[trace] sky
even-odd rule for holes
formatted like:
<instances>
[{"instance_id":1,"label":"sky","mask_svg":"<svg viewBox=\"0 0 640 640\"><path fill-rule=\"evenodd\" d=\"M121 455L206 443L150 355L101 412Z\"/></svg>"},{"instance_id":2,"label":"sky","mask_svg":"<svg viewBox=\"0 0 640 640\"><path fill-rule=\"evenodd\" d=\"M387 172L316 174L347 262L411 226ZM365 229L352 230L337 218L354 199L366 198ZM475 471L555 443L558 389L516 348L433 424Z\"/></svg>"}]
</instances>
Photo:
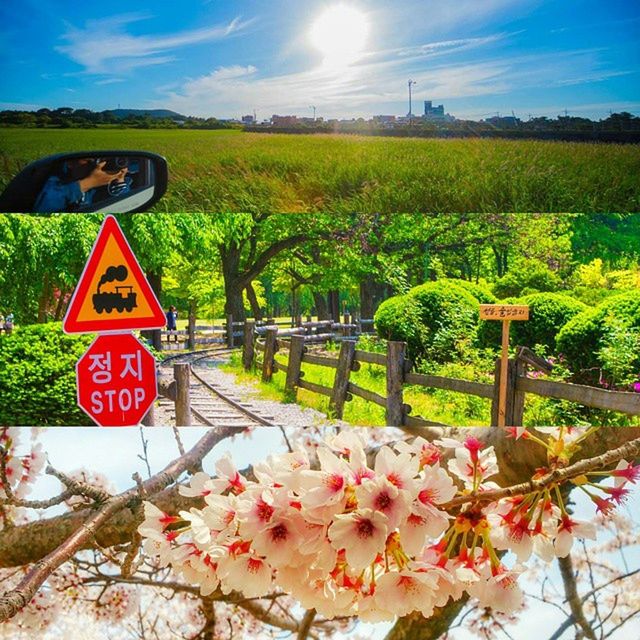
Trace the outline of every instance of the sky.
<instances>
[{"instance_id":1,"label":"sky","mask_svg":"<svg viewBox=\"0 0 640 640\"><path fill-rule=\"evenodd\" d=\"M136 470L143 478L147 477L146 465L140 456L143 452L140 430L135 428L105 429L91 427L87 428L40 428L38 439L43 445L52 466L67 473L83 468L106 475L118 493L132 487L131 476ZM203 460L203 469L213 475L215 461L228 452L240 470L272 453L285 452L285 445L278 429L255 429L250 438L240 436L222 441ZM554 606L542 604L530 599L528 611L509 630L513 638L520 640L538 640L549 637L563 620L563 616ZM172 429L144 429L144 436L147 441L147 455L152 472L156 473L179 454ZM60 492L60 483L50 476L42 475L35 484L29 499L46 499ZM392 623L365 624L358 623L354 632L372 640L383 640ZM594 516L594 506L577 491L573 493L575 501L575 517L590 521ZM622 640L640 636L640 620L636 619L611 636L611 640ZM189 450L206 431L201 428L182 428L180 432L185 449ZM637 522L637 515L640 511L640 491L636 489L627 503L621 509ZM477 640L477 636L465 628L459 628L452 635L453 640ZM562 589L558 570L554 567L549 571L550 589ZM640 548L627 553L627 560L632 568L640 565ZM523 586L539 594L539 581L527 581L526 574L522 577ZM58 638L55 629L44 635L43 640ZM23 429L22 447L28 444L28 430ZM573 634L569 628L560 640L572 640ZM615 564L621 562L616 553L608 559ZM54 508L45 512L51 516L62 508ZM291 430L287 435L295 443L295 436ZM603 533L595 544L601 544L605 538ZM350 636L337 635L337 640Z\"/></svg>"},{"instance_id":2,"label":"sky","mask_svg":"<svg viewBox=\"0 0 640 640\"><path fill-rule=\"evenodd\" d=\"M405 115L408 110L408 79L415 80L413 114L422 113L422 101L429 98L457 117L477 119L514 112L518 117L570 115L604 118L613 110L640 114L640 3L627 0L456 0L406 0L398 2L375 0L200 0L169 2L108 3L103 1L3 0L0 8L0 109L28 109L66 107L100 110L119 108L168 108L186 115L235 119L255 111L259 121L275 114L314 115L326 118L368 117L379 114Z\"/></svg>"}]
</instances>

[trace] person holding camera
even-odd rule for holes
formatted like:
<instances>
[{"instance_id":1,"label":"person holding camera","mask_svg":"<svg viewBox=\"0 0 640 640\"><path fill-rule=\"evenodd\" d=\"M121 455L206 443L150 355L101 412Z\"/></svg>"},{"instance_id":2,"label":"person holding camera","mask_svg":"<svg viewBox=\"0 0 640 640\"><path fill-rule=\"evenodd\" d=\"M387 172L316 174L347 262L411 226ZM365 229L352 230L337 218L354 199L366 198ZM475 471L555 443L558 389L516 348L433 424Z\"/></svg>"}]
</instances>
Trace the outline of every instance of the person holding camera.
<instances>
[{"instance_id":1,"label":"person holding camera","mask_svg":"<svg viewBox=\"0 0 640 640\"><path fill-rule=\"evenodd\" d=\"M123 195L129 188L129 183L126 178L128 170L128 166L114 167L107 166L108 160L95 161L90 158L82 158L66 162L63 168L62 175L49 177L41 191L34 205L34 212L39 213L65 212L77 210L80 206L92 204L96 191L113 183L124 186L119 190L118 195Z\"/></svg>"}]
</instances>

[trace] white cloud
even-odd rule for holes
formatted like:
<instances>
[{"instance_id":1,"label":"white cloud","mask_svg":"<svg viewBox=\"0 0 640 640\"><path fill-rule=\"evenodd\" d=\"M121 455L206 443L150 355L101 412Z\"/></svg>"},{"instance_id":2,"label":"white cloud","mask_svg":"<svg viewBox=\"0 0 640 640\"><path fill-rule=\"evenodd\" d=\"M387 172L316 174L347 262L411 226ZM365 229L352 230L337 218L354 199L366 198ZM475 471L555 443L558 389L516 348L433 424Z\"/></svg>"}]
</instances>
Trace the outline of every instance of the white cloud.
<instances>
[{"instance_id":1,"label":"white cloud","mask_svg":"<svg viewBox=\"0 0 640 640\"><path fill-rule=\"evenodd\" d=\"M311 104L316 105L318 115L329 117L369 116L379 113L402 113L407 111L406 78L410 77L417 82L414 92L414 113L421 112L421 99L431 99L446 103L454 99L482 96L502 96L518 90L555 87L596 81L622 73L603 68L598 49L563 51L561 56L555 51L517 56L481 56L474 50L506 38L508 34L494 34L486 37L433 42L410 48L372 52L359 62L341 69L318 68L294 73L263 76L256 67L235 65L219 68L206 75L186 80L182 85L159 88L160 98L151 102L148 106L166 107L189 115L231 117L256 109L260 118L270 117L273 113L307 115ZM449 53L456 53L462 48L475 51L466 61L447 62L445 56ZM495 98L496 108L508 111L516 107L503 98ZM467 114L450 109L454 114L463 117Z\"/></svg>"},{"instance_id":2,"label":"white cloud","mask_svg":"<svg viewBox=\"0 0 640 640\"><path fill-rule=\"evenodd\" d=\"M304 114L312 103L325 116L342 116L351 110L370 115L374 105L397 103L405 100L405 82L395 62L371 65L359 65L337 70L323 68L291 74L260 78L257 69L241 74L225 75L219 71L185 82L178 91L171 91L155 103L191 115L210 115L231 116L256 107L264 117L280 112ZM421 94L450 98L500 92L508 89L499 79L504 70L503 63L471 63L460 65L412 71L412 77L419 83Z\"/></svg>"},{"instance_id":3,"label":"white cloud","mask_svg":"<svg viewBox=\"0 0 640 640\"><path fill-rule=\"evenodd\" d=\"M69 24L66 32L62 37L66 44L57 46L56 50L83 67L84 73L100 75L120 75L138 67L161 64L171 61L173 57L161 54L183 47L207 41L221 40L244 29L252 21L243 21L238 17L226 24L163 35L132 35L125 30L132 23L141 21L149 17L138 13L128 13L107 18L87 21L82 29Z\"/></svg>"}]
</instances>

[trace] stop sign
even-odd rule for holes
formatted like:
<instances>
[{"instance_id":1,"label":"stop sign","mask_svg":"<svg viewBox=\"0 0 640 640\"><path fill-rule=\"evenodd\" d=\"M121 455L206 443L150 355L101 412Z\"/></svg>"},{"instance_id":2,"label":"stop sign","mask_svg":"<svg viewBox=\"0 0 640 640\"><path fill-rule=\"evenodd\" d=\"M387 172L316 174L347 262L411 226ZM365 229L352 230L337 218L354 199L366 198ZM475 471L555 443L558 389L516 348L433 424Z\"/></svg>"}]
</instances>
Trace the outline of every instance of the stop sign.
<instances>
[{"instance_id":1,"label":"stop sign","mask_svg":"<svg viewBox=\"0 0 640 640\"><path fill-rule=\"evenodd\" d=\"M100 426L133 426L139 424L157 397L156 370L154 357L142 343L130 332L98 335L76 364L78 405Z\"/></svg>"}]
</instances>

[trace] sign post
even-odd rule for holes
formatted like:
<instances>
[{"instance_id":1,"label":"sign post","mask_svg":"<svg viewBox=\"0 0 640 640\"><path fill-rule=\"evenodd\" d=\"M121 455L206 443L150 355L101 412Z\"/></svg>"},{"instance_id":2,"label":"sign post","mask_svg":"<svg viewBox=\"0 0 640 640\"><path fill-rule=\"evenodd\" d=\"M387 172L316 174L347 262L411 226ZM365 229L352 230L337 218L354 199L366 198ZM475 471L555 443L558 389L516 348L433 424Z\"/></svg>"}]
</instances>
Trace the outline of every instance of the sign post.
<instances>
[{"instance_id":1,"label":"sign post","mask_svg":"<svg viewBox=\"0 0 640 640\"><path fill-rule=\"evenodd\" d=\"M480 304L480 319L485 320L502 321L502 334L501 351L500 374L499 396L498 409L498 426L502 427L506 426L506 403L507 383L508 361L509 337L510 321L523 321L529 319L529 306L523 305Z\"/></svg>"},{"instance_id":2,"label":"sign post","mask_svg":"<svg viewBox=\"0 0 640 640\"><path fill-rule=\"evenodd\" d=\"M157 397L155 358L131 332L103 334L97 337L76 364L77 382L77 397L80 408L100 426L130 426L139 424Z\"/></svg>"},{"instance_id":3,"label":"sign post","mask_svg":"<svg viewBox=\"0 0 640 640\"><path fill-rule=\"evenodd\" d=\"M131 329L153 329L165 327L164 312L114 216L108 215L104 221L73 295L63 322L63 330L67 333L100 333L76 364L78 406L100 426L133 426L139 424L157 398L157 388L155 359L145 346L131 333Z\"/></svg>"},{"instance_id":4,"label":"sign post","mask_svg":"<svg viewBox=\"0 0 640 640\"><path fill-rule=\"evenodd\" d=\"M114 216L107 215L103 223L71 300L63 322L63 330L67 333L85 333L121 331L125 330L162 328L165 324L165 314Z\"/></svg>"}]
</instances>

